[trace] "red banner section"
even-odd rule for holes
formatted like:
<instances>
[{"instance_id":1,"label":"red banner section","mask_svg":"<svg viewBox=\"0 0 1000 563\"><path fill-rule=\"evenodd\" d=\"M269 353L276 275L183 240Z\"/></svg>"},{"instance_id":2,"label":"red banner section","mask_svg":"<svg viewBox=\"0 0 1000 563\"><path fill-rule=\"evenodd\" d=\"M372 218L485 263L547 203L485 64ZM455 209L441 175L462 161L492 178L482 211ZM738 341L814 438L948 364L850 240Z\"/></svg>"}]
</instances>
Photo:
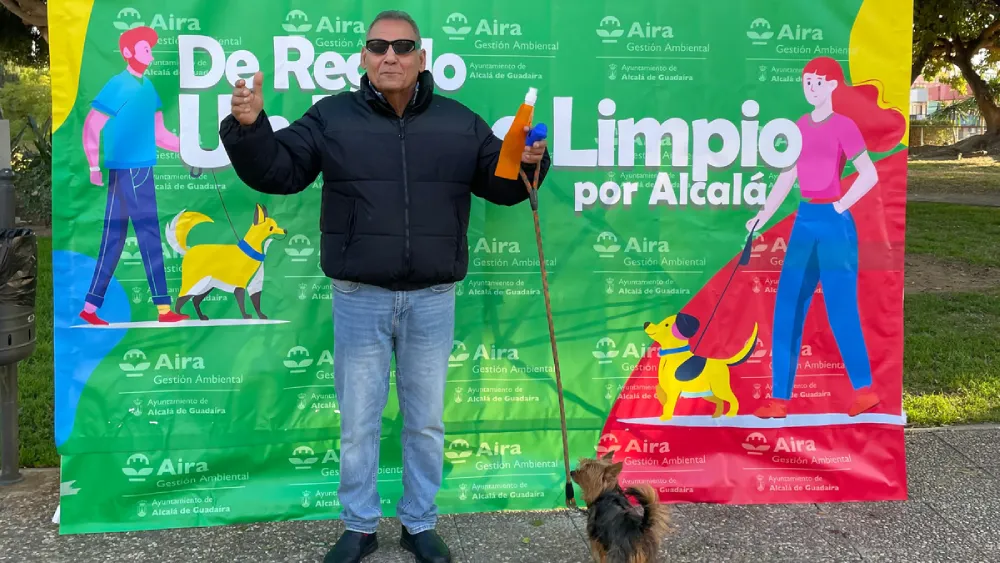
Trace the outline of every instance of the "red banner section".
<instances>
[{"instance_id":1,"label":"red banner section","mask_svg":"<svg viewBox=\"0 0 1000 563\"><path fill-rule=\"evenodd\" d=\"M774 225L751 243L750 261L742 265L737 255L680 311L663 311L660 318L650 318L645 329L653 344L629 378L610 414L596 448L599 453L614 452L614 459L625 463L621 483L650 482L667 502L771 503L906 499L907 492L902 411L902 366L906 151L876 162L879 181L850 211L857 230L857 310L863 334L838 334L848 352L844 354L831 326L830 309L836 318L849 303L827 303L821 280L807 304L799 343L774 343L775 302L787 250L797 212ZM792 388L785 412L778 415L770 408L775 389ZM782 375L780 365L788 365L792 378ZM843 179L845 192L855 177Z\"/></svg>"}]
</instances>

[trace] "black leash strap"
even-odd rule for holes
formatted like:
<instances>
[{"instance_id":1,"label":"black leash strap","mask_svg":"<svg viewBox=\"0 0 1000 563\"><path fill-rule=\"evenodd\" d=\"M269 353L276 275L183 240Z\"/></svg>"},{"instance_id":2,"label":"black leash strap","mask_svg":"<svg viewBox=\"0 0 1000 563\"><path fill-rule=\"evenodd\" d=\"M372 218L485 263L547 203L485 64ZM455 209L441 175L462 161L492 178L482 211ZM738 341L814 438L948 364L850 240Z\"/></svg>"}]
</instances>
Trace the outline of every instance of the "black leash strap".
<instances>
[{"instance_id":1,"label":"black leash strap","mask_svg":"<svg viewBox=\"0 0 1000 563\"><path fill-rule=\"evenodd\" d=\"M751 256L753 236L759 223L759 219L754 225L747 237L747 239L740 257L732 271L726 284L716 303L714 308L708 320L697 341L690 351L694 354L708 330L709 327L734 277L740 266L748 264Z\"/></svg>"},{"instance_id":2,"label":"black leash strap","mask_svg":"<svg viewBox=\"0 0 1000 563\"><path fill-rule=\"evenodd\" d=\"M242 240L235 228L220 190L218 181L214 169L209 172L211 172L215 189L219 197L221 203L234 236L238 242ZM196 167L193 167L190 171L191 177L196 179L202 176L204 169Z\"/></svg>"}]
</instances>

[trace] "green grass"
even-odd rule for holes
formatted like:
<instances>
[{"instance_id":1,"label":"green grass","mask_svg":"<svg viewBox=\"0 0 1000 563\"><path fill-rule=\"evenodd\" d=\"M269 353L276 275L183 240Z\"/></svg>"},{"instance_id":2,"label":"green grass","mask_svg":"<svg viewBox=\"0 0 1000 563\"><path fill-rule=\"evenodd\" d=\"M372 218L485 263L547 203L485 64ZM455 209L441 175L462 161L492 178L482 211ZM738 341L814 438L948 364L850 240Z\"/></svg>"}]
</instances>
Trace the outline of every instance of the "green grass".
<instances>
[{"instance_id":1,"label":"green grass","mask_svg":"<svg viewBox=\"0 0 1000 563\"><path fill-rule=\"evenodd\" d=\"M907 295L905 302L904 405L911 423L918 425L940 425L1000 421L1000 332L1000 283L998 279L998 291L983 293ZM53 440L53 370L51 239L39 239L39 275L37 295L38 346L33 356L21 364L19 377L21 462L26 467L58 466L58 459ZM943 204L908 204L908 252L930 255L940 259L984 266L1000 266L1000 210Z\"/></svg>"},{"instance_id":2,"label":"green grass","mask_svg":"<svg viewBox=\"0 0 1000 563\"><path fill-rule=\"evenodd\" d=\"M58 466L59 460L54 444L54 399L52 270L51 257L52 245L51 238L38 237L38 273L36 295L36 311L37 345L34 354L18 365L19 404L20 408L19 429L21 465L27 467L43 467Z\"/></svg>"},{"instance_id":3,"label":"green grass","mask_svg":"<svg viewBox=\"0 0 1000 563\"><path fill-rule=\"evenodd\" d=\"M1000 163L992 157L978 157L959 160L925 161L909 161L908 192L925 195L940 194L995 194L1000 196Z\"/></svg>"},{"instance_id":4,"label":"green grass","mask_svg":"<svg viewBox=\"0 0 1000 563\"><path fill-rule=\"evenodd\" d=\"M907 207L907 218L906 253L928 255L947 261L955 260L983 267L1000 267L1000 209L991 207L974 207L962 205L931 203L910 203Z\"/></svg>"},{"instance_id":5,"label":"green grass","mask_svg":"<svg viewBox=\"0 0 1000 563\"><path fill-rule=\"evenodd\" d=\"M988 293L907 295L905 302L904 405L911 423L918 425L941 425L1000 421L1000 301L1000 290Z\"/></svg>"}]
</instances>

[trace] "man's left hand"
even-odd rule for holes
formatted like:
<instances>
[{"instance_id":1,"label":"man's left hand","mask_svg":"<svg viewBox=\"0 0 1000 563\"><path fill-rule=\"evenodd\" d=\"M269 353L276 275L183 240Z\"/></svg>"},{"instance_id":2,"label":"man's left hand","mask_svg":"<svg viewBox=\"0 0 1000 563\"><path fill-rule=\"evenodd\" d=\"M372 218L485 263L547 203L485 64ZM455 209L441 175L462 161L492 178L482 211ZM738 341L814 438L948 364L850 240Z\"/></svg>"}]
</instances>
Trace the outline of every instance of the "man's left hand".
<instances>
[{"instance_id":1,"label":"man's left hand","mask_svg":"<svg viewBox=\"0 0 1000 563\"><path fill-rule=\"evenodd\" d=\"M522 163L538 165L542 159L547 146L547 142L544 138L543 140L534 142L531 146L525 146L522 156ZM525 133L529 133L530 129L527 125L524 129Z\"/></svg>"}]
</instances>

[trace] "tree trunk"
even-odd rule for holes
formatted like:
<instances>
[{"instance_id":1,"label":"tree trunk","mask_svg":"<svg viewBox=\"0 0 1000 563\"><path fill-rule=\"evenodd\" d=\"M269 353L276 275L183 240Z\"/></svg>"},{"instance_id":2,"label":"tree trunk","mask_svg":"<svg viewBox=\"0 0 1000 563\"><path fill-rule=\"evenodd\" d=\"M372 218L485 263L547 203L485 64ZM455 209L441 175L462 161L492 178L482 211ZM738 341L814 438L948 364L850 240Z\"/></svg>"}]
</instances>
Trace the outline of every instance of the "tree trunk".
<instances>
[{"instance_id":1,"label":"tree trunk","mask_svg":"<svg viewBox=\"0 0 1000 563\"><path fill-rule=\"evenodd\" d=\"M992 91L986 81L978 74L973 65L972 59L974 52L957 42L955 55L952 61L960 70L965 80L969 85L971 89L979 110L986 123L986 135L1000 135L1000 108L997 104Z\"/></svg>"}]
</instances>

